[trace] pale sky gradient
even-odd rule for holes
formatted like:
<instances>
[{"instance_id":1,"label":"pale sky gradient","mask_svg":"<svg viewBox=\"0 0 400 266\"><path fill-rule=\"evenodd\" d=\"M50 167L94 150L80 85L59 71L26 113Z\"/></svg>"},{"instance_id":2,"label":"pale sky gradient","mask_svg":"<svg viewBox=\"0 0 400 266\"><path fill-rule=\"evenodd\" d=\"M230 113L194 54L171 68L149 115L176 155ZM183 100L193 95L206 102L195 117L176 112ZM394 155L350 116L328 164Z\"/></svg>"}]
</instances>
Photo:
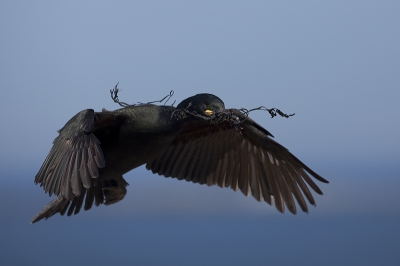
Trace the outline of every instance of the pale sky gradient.
<instances>
[{"instance_id":1,"label":"pale sky gradient","mask_svg":"<svg viewBox=\"0 0 400 266\"><path fill-rule=\"evenodd\" d=\"M107 238L102 245L112 244L115 249L106 252L127 254L122 261L100 256L97 266L116 261L122 264L132 262L173 264L178 263L241 263L228 255L240 252L239 245L249 245L244 253L254 265L271 263L294 264L284 255L293 252L297 265L317 263L312 258L320 258L333 265L349 261L365 265L384 258L387 265L400 263L400 255L391 249L400 236L398 225L400 214L400 163L400 1L104 1L70 1L63 3L52 1L1 1L0 6L0 82L2 89L0 100L1 124L0 153L1 180L5 192L0 195L1 221L9 227L0 241L0 255L13 265L34 261L47 265L42 252L28 251L35 243L49 250L56 250L54 245L60 238L64 240L63 264L70 265L73 260L67 255L76 239L85 236L82 245L95 252L100 238L96 232L105 226L118 227L118 238L106 230ZM78 111L88 108L98 110L119 108L111 99L108 91L120 82L120 100L129 103L155 101L174 90L177 103L190 96L204 92L212 93L223 99L227 107L276 107L295 116L288 119L278 117L271 119L265 112L253 112L251 117L271 132L277 140L313 169L332 183L320 184L325 196L316 196L317 206L307 215L278 214L274 208L226 189L210 188L155 176L141 168L124 176L130 184L126 200L114 206L100 207L72 218L57 216L29 227L29 219L50 200L32 181L46 156L59 129ZM188 250L191 243L205 246L213 241L226 248L217 253L216 248L205 249L211 254L206 258ZM186 216L199 218L188 221L205 230L181 232L178 225L187 223ZM265 250L287 250L286 254L263 257L259 245L266 245ZM262 240L270 230L283 234L271 236L277 245L273 248ZM294 228L298 224L303 230L315 233L308 242ZM186 251L185 256L172 251L171 239ZM231 239L227 224L236 225L238 239ZM24 255L14 256L11 251L17 248L22 237ZM293 245L279 244L282 238L291 235ZM133 244L139 252L124 242L136 237L141 241ZM158 257L150 259L152 253L164 248ZM78 252L76 256L84 262L87 254ZM215 217L221 224L209 223L208 217ZM323 246L330 239L339 246ZM150 232L141 236L139 227ZM303 241L306 245L300 250L296 249ZM313 255L316 246L321 257ZM171 229L164 222L177 226Z\"/></svg>"}]
</instances>

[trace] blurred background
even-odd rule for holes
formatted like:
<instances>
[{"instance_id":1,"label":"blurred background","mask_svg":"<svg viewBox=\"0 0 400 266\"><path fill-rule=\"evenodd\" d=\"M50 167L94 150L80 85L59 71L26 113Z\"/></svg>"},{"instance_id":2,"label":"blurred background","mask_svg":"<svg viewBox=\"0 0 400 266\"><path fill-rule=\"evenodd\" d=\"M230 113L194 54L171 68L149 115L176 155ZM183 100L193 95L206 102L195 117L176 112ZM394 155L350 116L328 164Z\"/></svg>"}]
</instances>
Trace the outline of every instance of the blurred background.
<instances>
[{"instance_id":1,"label":"blurred background","mask_svg":"<svg viewBox=\"0 0 400 266\"><path fill-rule=\"evenodd\" d=\"M341 265L400 265L400 209L400 106L400 1L88 1L0 1L0 82L1 86L0 107L0 165L1 169L0 218L0 257L3 265L111 265ZM173 90L176 102L201 92L213 93L223 99L227 107L276 107L295 116L288 119L277 117L272 120L267 112L252 112L251 117L271 132L275 139L331 183L319 185L325 195L314 195L318 206L310 209L309 214L279 214L275 208L227 189L208 187L153 175L142 166L123 176L130 184L126 198L116 205L98 207L73 217L56 216L33 225L28 224L34 214L51 200L33 180L51 147L58 130L77 112L86 108L114 110L120 107L111 100L109 92L119 81L120 101L131 103L159 100Z\"/></svg>"}]
</instances>

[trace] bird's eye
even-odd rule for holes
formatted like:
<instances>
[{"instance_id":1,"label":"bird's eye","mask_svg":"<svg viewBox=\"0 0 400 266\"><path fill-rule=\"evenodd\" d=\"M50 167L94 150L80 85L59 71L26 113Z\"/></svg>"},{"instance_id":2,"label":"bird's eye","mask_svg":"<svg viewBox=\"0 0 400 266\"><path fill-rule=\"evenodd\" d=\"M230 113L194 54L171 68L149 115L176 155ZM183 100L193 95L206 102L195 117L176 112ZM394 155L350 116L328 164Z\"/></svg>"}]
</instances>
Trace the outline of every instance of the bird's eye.
<instances>
[{"instance_id":1,"label":"bird's eye","mask_svg":"<svg viewBox=\"0 0 400 266\"><path fill-rule=\"evenodd\" d=\"M215 108L211 105L210 105L206 108L209 110L213 110Z\"/></svg>"}]
</instances>

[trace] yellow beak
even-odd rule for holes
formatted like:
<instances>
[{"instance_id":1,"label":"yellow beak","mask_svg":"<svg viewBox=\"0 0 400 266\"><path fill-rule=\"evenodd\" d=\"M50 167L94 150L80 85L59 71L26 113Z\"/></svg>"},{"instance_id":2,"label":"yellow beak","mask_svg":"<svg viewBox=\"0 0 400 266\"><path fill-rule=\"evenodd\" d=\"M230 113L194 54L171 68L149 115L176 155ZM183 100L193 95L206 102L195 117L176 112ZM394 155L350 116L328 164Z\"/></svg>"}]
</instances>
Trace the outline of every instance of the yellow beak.
<instances>
[{"instance_id":1,"label":"yellow beak","mask_svg":"<svg viewBox=\"0 0 400 266\"><path fill-rule=\"evenodd\" d=\"M205 113L210 116L214 113L213 112L212 110L205 110Z\"/></svg>"}]
</instances>

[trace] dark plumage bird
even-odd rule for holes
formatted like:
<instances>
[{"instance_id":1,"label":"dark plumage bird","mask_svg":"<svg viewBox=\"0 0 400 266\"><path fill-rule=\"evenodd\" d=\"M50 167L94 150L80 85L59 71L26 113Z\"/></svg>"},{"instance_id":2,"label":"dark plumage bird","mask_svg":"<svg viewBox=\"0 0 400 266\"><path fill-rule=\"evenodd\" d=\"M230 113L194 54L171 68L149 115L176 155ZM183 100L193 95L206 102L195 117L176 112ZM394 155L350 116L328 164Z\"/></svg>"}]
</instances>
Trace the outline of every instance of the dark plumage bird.
<instances>
[{"instance_id":1,"label":"dark plumage bird","mask_svg":"<svg viewBox=\"0 0 400 266\"><path fill-rule=\"evenodd\" d=\"M240 189L245 195L252 195L256 200L274 204L280 212L284 212L284 204L292 213L296 213L295 199L303 212L309 211L304 197L315 206L314 198L307 187L311 187L317 194L323 194L309 175L320 181L328 182L313 171L282 146L273 140L270 133L238 109L226 109L222 100L213 94L198 94L181 102L176 108L172 106L145 104L127 106L114 111L95 112L91 109L83 110L70 119L61 130L35 179L35 183L43 187L46 193L58 195L30 221L33 223L58 213L77 214L83 206L86 211L94 205L115 203L125 198L127 184L122 175L137 167L146 164L146 168L157 174L197 183L231 188L236 191Z\"/></svg>"}]
</instances>

